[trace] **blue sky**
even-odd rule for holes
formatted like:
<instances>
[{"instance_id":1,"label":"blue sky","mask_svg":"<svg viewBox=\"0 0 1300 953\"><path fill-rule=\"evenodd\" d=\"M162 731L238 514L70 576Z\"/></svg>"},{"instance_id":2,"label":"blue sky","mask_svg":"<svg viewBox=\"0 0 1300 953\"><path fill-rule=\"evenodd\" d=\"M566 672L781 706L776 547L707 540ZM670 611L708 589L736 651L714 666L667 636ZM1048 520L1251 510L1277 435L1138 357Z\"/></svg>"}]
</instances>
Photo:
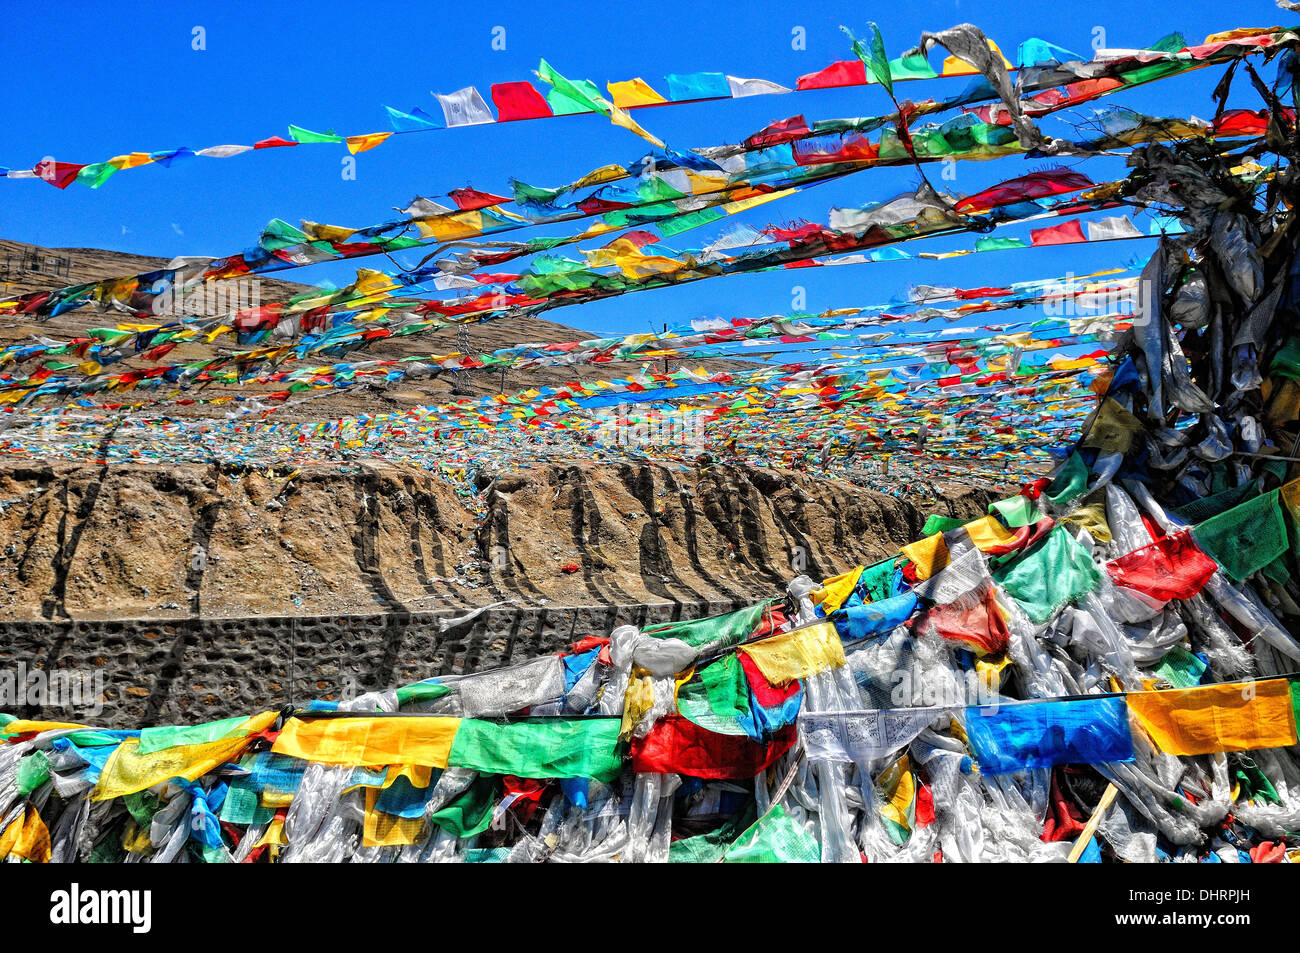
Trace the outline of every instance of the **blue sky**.
<instances>
[{"instance_id":1,"label":"blue sky","mask_svg":"<svg viewBox=\"0 0 1300 953\"><path fill-rule=\"evenodd\" d=\"M1088 56L1101 29L1108 47L1142 47L1177 29L1192 42L1230 27L1285 25L1296 19L1265 0L1228 5L1197 0L1175 4L997 2L918 0L902 4L750 2L738 5L666 2L638 5L502 2L446 5L326 0L308 3L65 2L56 7L11 3L0 22L10 84L0 125L0 165L23 169L50 155L64 161L95 162L125 152L243 143L287 133L288 124L352 135L389 129L382 106L438 108L430 91L449 92L473 84L487 98L492 83L531 79L541 56L566 76L605 83L639 76L666 94L665 72L717 71L793 85L796 77L852 55L840 24L862 35L869 17L878 21L891 57L916 44L921 32L971 21L985 30L1013 60L1018 43L1034 35ZM342 145L314 145L123 171L95 192L75 184L62 192L36 180L0 180L0 237L53 246L98 247L158 256L232 254L250 245L271 217L362 226L389 219L414 195L436 195L461 186L503 191L512 176L539 186L559 186L606 162L628 162L644 154L641 140L596 115L401 135L358 157L355 181L341 178ZM721 278L553 312L554 319L602 333L629 332L703 316L750 316L790 310L793 285L803 286L808 310L884 302L913 284L989 285L1124 264L1151 247L1147 241L990 254L955 260L888 263ZM801 113L809 120L882 114L890 108L884 90L873 86L650 109L633 114L647 128L679 149L737 141L770 121ZM729 220L762 225L799 218L823 222L831 205L862 205L914 186L915 170L873 169ZM1210 96L1221 67L1163 81L1109 100L1152 115L1212 115ZM952 191L968 193L1043 165L1005 159L960 165ZM278 276L301 281L347 283L356 264L305 267ZM956 93L967 81L951 79L899 85L899 94L919 99ZM1125 174L1121 159L1098 159L1081 167L1097 181ZM665 242L678 249L706 244L724 227L719 223ZM913 251L971 247L972 237L915 244ZM1232 105L1256 105L1243 77ZM492 50L493 27L505 27L505 51ZM192 50L193 27L205 30L206 50ZM792 49L794 28L804 28L806 50Z\"/></svg>"}]
</instances>

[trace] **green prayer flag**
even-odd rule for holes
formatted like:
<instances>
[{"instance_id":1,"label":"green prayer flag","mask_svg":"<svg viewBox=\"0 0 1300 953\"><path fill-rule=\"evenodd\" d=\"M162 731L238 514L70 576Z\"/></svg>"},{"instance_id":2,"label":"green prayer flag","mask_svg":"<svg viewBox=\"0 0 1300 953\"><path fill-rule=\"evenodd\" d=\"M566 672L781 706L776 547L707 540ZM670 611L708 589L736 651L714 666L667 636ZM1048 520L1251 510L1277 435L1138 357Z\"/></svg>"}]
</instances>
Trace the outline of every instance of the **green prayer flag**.
<instances>
[{"instance_id":1,"label":"green prayer flag","mask_svg":"<svg viewBox=\"0 0 1300 953\"><path fill-rule=\"evenodd\" d=\"M264 248L271 251L278 250L291 245L305 243L308 239L305 233L290 224L279 219L273 219L264 229L259 244Z\"/></svg>"},{"instance_id":2,"label":"green prayer flag","mask_svg":"<svg viewBox=\"0 0 1300 953\"><path fill-rule=\"evenodd\" d=\"M248 720L247 716L237 716L194 726L167 726L142 728L139 739L139 753L143 755L174 746L207 743L233 736L237 728Z\"/></svg>"},{"instance_id":3,"label":"green prayer flag","mask_svg":"<svg viewBox=\"0 0 1300 953\"><path fill-rule=\"evenodd\" d=\"M140 827L148 827L160 807L159 796L146 790L123 796L123 803L127 810L135 821Z\"/></svg>"},{"instance_id":4,"label":"green prayer flag","mask_svg":"<svg viewBox=\"0 0 1300 953\"><path fill-rule=\"evenodd\" d=\"M288 127L291 138L300 143L331 143L342 142L344 138L331 131L327 133L318 133L290 124Z\"/></svg>"},{"instance_id":5,"label":"green prayer flag","mask_svg":"<svg viewBox=\"0 0 1300 953\"><path fill-rule=\"evenodd\" d=\"M972 136L978 144L985 146L996 146L1005 145L1015 140L1016 136L1013 127L996 124L981 123L970 128Z\"/></svg>"},{"instance_id":6,"label":"green prayer flag","mask_svg":"<svg viewBox=\"0 0 1300 953\"><path fill-rule=\"evenodd\" d=\"M77 173L75 181L94 189L99 187L118 171L117 167L106 161L91 164L84 167Z\"/></svg>"},{"instance_id":7,"label":"green prayer flag","mask_svg":"<svg viewBox=\"0 0 1300 953\"><path fill-rule=\"evenodd\" d=\"M1248 481L1237 487L1223 490L1210 496L1198 499L1174 509L1173 513L1185 522L1193 524L1199 523L1230 509L1258 494L1259 489L1255 481Z\"/></svg>"},{"instance_id":8,"label":"green prayer flag","mask_svg":"<svg viewBox=\"0 0 1300 953\"><path fill-rule=\"evenodd\" d=\"M220 817L222 821L239 825L250 825L267 823L274 817L274 809L260 805L260 795L256 788L240 779L236 779L230 786L221 807Z\"/></svg>"},{"instance_id":9,"label":"green prayer flag","mask_svg":"<svg viewBox=\"0 0 1300 953\"><path fill-rule=\"evenodd\" d=\"M724 863L820 863L821 851L816 839L792 819L782 806L778 805L754 825L725 853Z\"/></svg>"},{"instance_id":10,"label":"green prayer flag","mask_svg":"<svg viewBox=\"0 0 1300 953\"><path fill-rule=\"evenodd\" d=\"M1232 580L1238 582L1271 563L1285 552L1288 546L1288 535L1277 489L1249 500L1194 526L1192 532L1197 543L1223 570Z\"/></svg>"},{"instance_id":11,"label":"green prayer flag","mask_svg":"<svg viewBox=\"0 0 1300 953\"><path fill-rule=\"evenodd\" d=\"M450 766L474 769L489 774L506 774L530 778L556 778L585 777L608 782L620 774L622 766L618 738L621 718L560 719L550 718L545 720L505 723L465 718L457 729L448 760Z\"/></svg>"},{"instance_id":12,"label":"green prayer flag","mask_svg":"<svg viewBox=\"0 0 1300 953\"><path fill-rule=\"evenodd\" d=\"M889 68L892 80L924 79L936 78L938 74L930 65L926 57L916 49L898 58L889 61Z\"/></svg>"},{"instance_id":13,"label":"green prayer flag","mask_svg":"<svg viewBox=\"0 0 1300 953\"><path fill-rule=\"evenodd\" d=\"M47 756L43 751L37 750L19 760L15 773L15 781L18 798L25 798L48 781L51 775L50 763Z\"/></svg>"},{"instance_id":14,"label":"green prayer flag","mask_svg":"<svg viewBox=\"0 0 1300 953\"><path fill-rule=\"evenodd\" d=\"M1044 496L1054 505L1061 505L1087 492L1088 468L1079 454L1075 452L1070 455L1066 463L1057 474L1044 492Z\"/></svg>"},{"instance_id":15,"label":"green prayer flag","mask_svg":"<svg viewBox=\"0 0 1300 953\"><path fill-rule=\"evenodd\" d=\"M664 221L657 226L663 238L669 238L693 229L713 222L725 217L726 213L717 207L711 207L683 214L675 218Z\"/></svg>"},{"instance_id":16,"label":"green prayer flag","mask_svg":"<svg viewBox=\"0 0 1300 953\"><path fill-rule=\"evenodd\" d=\"M1242 786L1241 799L1249 801L1258 800L1277 805L1282 803L1276 789L1268 778L1253 760L1243 755L1239 755L1234 771L1234 775Z\"/></svg>"},{"instance_id":17,"label":"green prayer flag","mask_svg":"<svg viewBox=\"0 0 1300 953\"><path fill-rule=\"evenodd\" d=\"M1176 688L1189 688L1200 684L1201 678L1207 667L1206 662L1179 646L1174 646L1161 660L1155 669L1155 673Z\"/></svg>"},{"instance_id":18,"label":"green prayer flag","mask_svg":"<svg viewBox=\"0 0 1300 953\"><path fill-rule=\"evenodd\" d=\"M79 747L94 747L117 746L122 740L119 736L105 732L89 730L73 732L65 736L69 742Z\"/></svg>"},{"instance_id":19,"label":"green prayer flag","mask_svg":"<svg viewBox=\"0 0 1300 953\"><path fill-rule=\"evenodd\" d=\"M750 710L749 689L743 668L735 653L729 653L721 659L704 667L699 673L713 714L725 717L747 716Z\"/></svg>"},{"instance_id":20,"label":"green prayer flag","mask_svg":"<svg viewBox=\"0 0 1300 953\"><path fill-rule=\"evenodd\" d=\"M669 850L669 863L715 863L735 839L755 822L757 810L755 802L751 800L746 802L744 810L737 813L721 826L712 832L678 840L671 843Z\"/></svg>"},{"instance_id":21,"label":"green prayer flag","mask_svg":"<svg viewBox=\"0 0 1300 953\"><path fill-rule=\"evenodd\" d=\"M997 515L1010 529L1018 529L1036 522L1043 517L1033 500L1026 496L1019 494L1010 498L990 503L989 512Z\"/></svg>"},{"instance_id":22,"label":"green prayer flag","mask_svg":"<svg viewBox=\"0 0 1300 953\"><path fill-rule=\"evenodd\" d=\"M609 116L609 109L591 81L571 81L561 75L542 58L537 74L542 80L553 87L553 94L558 94L559 102L555 102L548 95L548 102L556 116L581 112L597 112Z\"/></svg>"},{"instance_id":23,"label":"green prayer flag","mask_svg":"<svg viewBox=\"0 0 1300 953\"><path fill-rule=\"evenodd\" d=\"M981 237L976 240L975 247L975 252L985 252L1029 247L1023 240L1015 238Z\"/></svg>"},{"instance_id":24,"label":"green prayer flag","mask_svg":"<svg viewBox=\"0 0 1300 953\"><path fill-rule=\"evenodd\" d=\"M457 837L470 837L481 833L491 825L492 811L496 798L496 779L481 775L471 783L467 789L442 808L430 815L430 821Z\"/></svg>"},{"instance_id":25,"label":"green prayer flag","mask_svg":"<svg viewBox=\"0 0 1300 953\"><path fill-rule=\"evenodd\" d=\"M994 570L993 577L1036 624L1048 621L1061 606L1094 590L1100 582L1100 574L1090 555L1064 527L1058 527L1051 532L1045 540L1013 564Z\"/></svg>"},{"instance_id":26,"label":"green prayer flag","mask_svg":"<svg viewBox=\"0 0 1300 953\"><path fill-rule=\"evenodd\" d=\"M886 599L893 595L893 582L896 570L895 564L897 556L891 556L865 568L859 577L857 587L863 590L867 602L874 602Z\"/></svg>"},{"instance_id":27,"label":"green prayer flag","mask_svg":"<svg viewBox=\"0 0 1300 953\"><path fill-rule=\"evenodd\" d=\"M415 702L430 701L447 694L452 690L448 686L429 681L424 681L401 687L396 690L397 701L400 706Z\"/></svg>"},{"instance_id":28,"label":"green prayer flag","mask_svg":"<svg viewBox=\"0 0 1300 953\"><path fill-rule=\"evenodd\" d=\"M686 193L675 188L661 176L651 176L642 181L637 187L637 194L643 203L657 202L664 200L672 200L685 197Z\"/></svg>"},{"instance_id":29,"label":"green prayer flag","mask_svg":"<svg viewBox=\"0 0 1300 953\"><path fill-rule=\"evenodd\" d=\"M745 736L747 732L734 711L724 715L716 714L711 705L711 699L700 677L696 676L680 687L677 697L677 713L687 720L714 734L733 736Z\"/></svg>"},{"instance_id":30,"label":"green prayer flag","mask_svg":"<svg viewBox=\"0 0 1300 953\"><path fill-rule=\"evenodd\" d=\"M928 537L938 533L943 533L964 525L965 520L931 513L927 518L921 532L922 537Z\"/></svg>"},{"instance_id":31,"label":"green prayer flag","mask_svg":"<svg viewBox=\"0 0 1300 953\"><path fill-rule=\"evenodd\" d=\"M746 639L760 623L772 600L768 600L727 614L699 619L659 624L643 628L643 634L658 638L676 638L696 648L706 645L717 648L734 645Z\"/></svg>"},{"instance_id":32,"label":"green prayer flag","mask_svg":"<svg viewBox=\"0 0 1300 953\"><path fill-rule=\"evenodd\" d=\"M879 28L875 22L870 22L869 26L872 35L869 47L861 41L846 27L841 27L842 31L850 38L853 52L863 62L874 81L884 86L893 95L893 80L890 62L886 54Z\"/></svg>"},{"instance_id":33,"label":"green prayer flag","mask_svg":"<svg viewBox=\"0 0 1300 953\"><path fill-rule=\"evenodd\" d=\"M546 204L551 203L566 191L566 187L548 189L531 186L516 179L511 179L515 202Z\"/></svg>"},{"instance_id":34,"label":"green prayer flag","mask_svg":"<svg viewBox=\"0 0 1300 953\"><path fill-rule=\"evenodd\" d=\"M1155 51L1175 53L1180 51L1187 46L1187 41L1181 33L1177 32L1172 32L1148 47L1149 50Z\"/></svg>"},{"instance_id":35,"label":"green prayer flag","mask_svg":"<svg viewBox=\"0 0 1300 953\"><path fill-rule=\"evenodd\" d=\"M1300 338L1292 334L1274 356L1269 368L1270 375L1278 375L1293 379L1300 380Z\"/></svg>"}]
</instances>

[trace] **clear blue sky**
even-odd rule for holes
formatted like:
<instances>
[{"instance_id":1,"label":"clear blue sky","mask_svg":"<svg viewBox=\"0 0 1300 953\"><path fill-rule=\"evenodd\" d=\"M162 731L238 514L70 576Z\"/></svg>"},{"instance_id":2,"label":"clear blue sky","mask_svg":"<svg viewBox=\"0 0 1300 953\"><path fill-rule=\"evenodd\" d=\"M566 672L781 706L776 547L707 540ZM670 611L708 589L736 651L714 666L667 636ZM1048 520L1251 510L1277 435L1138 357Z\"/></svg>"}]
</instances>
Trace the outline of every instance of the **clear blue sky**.
<instances>
[{"instance_id":1,"label":"clear blue sky","mask_svg":"<svg viewBox=\"0 0 1300 953\"><path fill-rule=\"evenodd\" d=\"M474 85L488 99L491 83L531 79L541 56L567 76L605 82L640 76L666 95L665 72L717 71L793 85L796 77L852 55L840 24L861 34L869 17L878 21L891 57L916 44L921 32L973 21L1014 60L1017 44L1033 35L1088 56L1100 28L1109 47L1141 47L1177 29L1194 44L1208 33L1240 26L1286 25L1297 19L1264 0L1228 4L1189 0L1175 4L999 2L979 0L912 0L908 3L664 2L652 4L316 2L201 3L65 1L57 5L7 3L0 24L8 81L0 127L0 165L25 169L45 157L89 163L127 152L242 143L287 133L287 123L352 135L389 129L382 105L439 111L432 94ZM159 256L233 254L252 243L271 217L364 226L388 219L415 194L436 195L457 187L505 190L511 175L541 187L565 183L607 162L629 162L644 153L642 140L594 115L447 130L397 137L358 157L356 181L341 179L342 145L313 145L122 171L96 192L75 184L62 192L38 181L0 181L0 236L50 246L99 247ZM885 301L912 283L985 285L1124 263L1151 246L1144 242L999 253L954 260L887 263L715 279L554 312L555 319L609 334L709 315L744 316L790 310L792 284L805 287L808 310ZM634 113L642 124L677 148L736 142L770 121L801 113L809 120L882 114L890 107L884 91L874 86L651 109ZM828 207L883 199L915 184L915 171L882 168L744 214L755 227L796 217L825 222ZM1212 68L1109 99L1154 115L1212 114L1209 92L1223 71ZM1018 159L962 164L951 190L968 193L1043 165ZM346 283L354 266L317 265L279 275L301 281ZM958 92L966 79L900 84L899 94L919 99ZM715 224L666 242L673 249L705 244L721 229ZM1122 161L1102 159L1081 167L1096 180L1123 175ZM918 243L912 250L970 247L974 238ZM191 49L193 27L206 30L206 51ZM493 27L505 27L506 50L492 50ZM1243 76L1235 105L1255 105ZM792 49L793 28L805 28L806 50Z\"/></svg>"}]
</instances>

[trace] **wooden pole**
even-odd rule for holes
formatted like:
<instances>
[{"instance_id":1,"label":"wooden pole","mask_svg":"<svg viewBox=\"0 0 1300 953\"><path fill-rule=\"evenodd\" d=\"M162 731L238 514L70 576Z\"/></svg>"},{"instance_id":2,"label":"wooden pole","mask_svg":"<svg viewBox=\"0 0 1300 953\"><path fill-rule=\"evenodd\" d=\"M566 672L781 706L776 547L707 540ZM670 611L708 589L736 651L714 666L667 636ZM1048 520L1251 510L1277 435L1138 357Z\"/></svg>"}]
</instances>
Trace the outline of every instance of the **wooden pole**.
<instances>
[{"instance_id":1,"label":"wooden pole","mask_svg":"<svg viewBox=\"0 0 1300 953\"><path fill-rule=\"evenodd\" d=\"M1098 804L1075 843L1067 859L1067 863L1077 863L1108 809L1113 803L1119 790L1114 783L1109 783Z\"/></svg>"}]
</instances>

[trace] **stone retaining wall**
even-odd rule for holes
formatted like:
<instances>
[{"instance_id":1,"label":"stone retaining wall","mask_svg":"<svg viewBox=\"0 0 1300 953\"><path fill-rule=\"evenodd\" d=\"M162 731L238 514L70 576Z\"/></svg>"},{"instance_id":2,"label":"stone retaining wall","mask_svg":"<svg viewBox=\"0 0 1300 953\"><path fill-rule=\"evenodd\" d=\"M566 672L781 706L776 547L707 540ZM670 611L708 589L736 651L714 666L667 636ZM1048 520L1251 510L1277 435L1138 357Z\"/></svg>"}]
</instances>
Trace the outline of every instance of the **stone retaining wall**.
<instances>
[{"instance_id":1,"label":"stone retaining wall","mask_svg":"<svg viewBox=\"0 0 1300 953\"><path fill-rule=\"evenodd\" d=\"M741 608L741 603L717 602L561 607L496 607L462 623L445 625L464 612L440 611L359 615L40 622L0 622L0 711L28 718L80 721L120 728L196 723L321 699L336 700L371 690L396 687L436 675L464 673L498 667L555 652L588 635L606 635L619 624L641 625L718 614Z\"/></svg>"}]
</instances>

